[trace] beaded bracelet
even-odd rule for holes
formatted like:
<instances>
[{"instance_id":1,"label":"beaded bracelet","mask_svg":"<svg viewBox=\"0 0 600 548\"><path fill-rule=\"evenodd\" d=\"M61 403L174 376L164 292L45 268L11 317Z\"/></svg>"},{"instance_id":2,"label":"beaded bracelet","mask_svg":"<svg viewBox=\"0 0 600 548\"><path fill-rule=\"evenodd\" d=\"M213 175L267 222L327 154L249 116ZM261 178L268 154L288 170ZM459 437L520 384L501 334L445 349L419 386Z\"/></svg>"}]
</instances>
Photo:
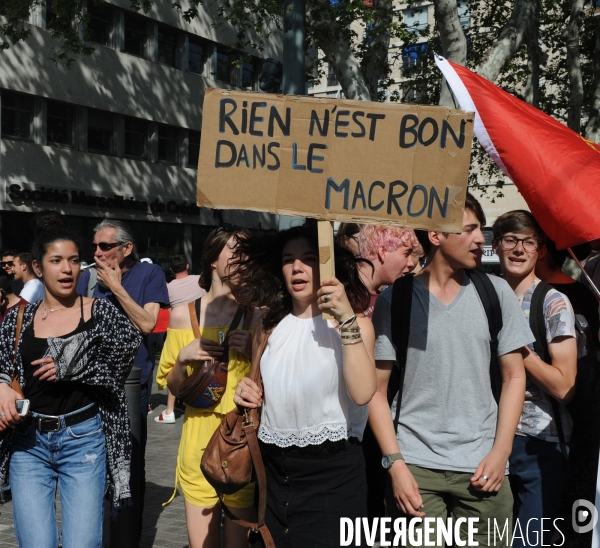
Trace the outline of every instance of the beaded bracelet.
<instances>
[{"instance_id":1,"label":"beaded bracelet","mask_svg":"<svg viewBox=\"0 0 600 548\"><path fill-rule=\"evenodd\" d=\"M356 339L361 338L361 334L359 333L351 335L342 335L341 338L343 340Z\"/></svg>"}]
</instances>

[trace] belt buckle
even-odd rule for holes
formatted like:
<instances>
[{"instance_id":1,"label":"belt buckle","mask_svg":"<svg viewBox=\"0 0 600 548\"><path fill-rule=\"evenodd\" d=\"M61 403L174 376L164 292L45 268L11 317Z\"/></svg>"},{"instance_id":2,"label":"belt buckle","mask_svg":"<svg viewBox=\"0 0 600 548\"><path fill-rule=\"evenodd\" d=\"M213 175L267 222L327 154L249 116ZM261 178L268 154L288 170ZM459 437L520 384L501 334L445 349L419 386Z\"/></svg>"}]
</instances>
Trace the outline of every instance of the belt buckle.
<instances>
[{"instance_id":1,"label":"belt buckle","mask_svg":"<svg viewBox=\"0 0 600 548\"><path fill-rule=\"evenodd\" d=\"M61 429L61 425L60 418L55 416L47 416L43 417L36 417L36 426L39 431L44 432L57 432ZM56 426L52 429L47 427L43 425L43 421L51 421L55 421Z\"/></svg>"}]
</instances>

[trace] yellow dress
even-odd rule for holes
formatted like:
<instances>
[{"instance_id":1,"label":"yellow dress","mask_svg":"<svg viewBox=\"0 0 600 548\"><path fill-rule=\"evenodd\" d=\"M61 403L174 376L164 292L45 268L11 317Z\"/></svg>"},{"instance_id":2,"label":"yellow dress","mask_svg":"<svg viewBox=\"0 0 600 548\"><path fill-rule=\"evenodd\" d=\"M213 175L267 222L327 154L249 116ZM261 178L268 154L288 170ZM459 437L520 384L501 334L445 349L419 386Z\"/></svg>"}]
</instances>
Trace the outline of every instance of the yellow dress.
<instances>
[{"instance_id":1,"label":"yellow dress","mask_svg":"<svg viewBox=\"0 0 600 548\"><path fill-rule=\"evenodd\" d=\"M218 495L206 480L200 469L201 458L208 442L219 425L224 415L235 407L233 399L238 382L250 373L251 360L237 351L230 350L229 355L228 376L226 390L219 403L212 407L203 409L196 408L186 405L177 462L175 493L180 484L186 502L199 507L212 507L219 503ZM159 389L165 389L167 385L166 377L173 366L181 349L194 341L193 329L174 329L168 328L156 379ZM253 506L254 496L254 483L234 494L223 496L226 505L235 508L247 508ZM219 341L218 333L222 330L226 335L228 328L211 327L200 330L202 338ZM188 377L199 366L200 361L187 366Z\"/></svg>"}]
</instances>

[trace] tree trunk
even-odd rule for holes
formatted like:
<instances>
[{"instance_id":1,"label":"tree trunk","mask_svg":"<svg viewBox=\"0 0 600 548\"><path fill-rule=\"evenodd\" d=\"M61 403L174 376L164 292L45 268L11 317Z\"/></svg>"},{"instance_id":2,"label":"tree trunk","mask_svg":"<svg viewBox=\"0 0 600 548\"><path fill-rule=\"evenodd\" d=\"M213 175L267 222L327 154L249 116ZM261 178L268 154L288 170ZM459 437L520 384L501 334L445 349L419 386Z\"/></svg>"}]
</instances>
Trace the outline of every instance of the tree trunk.
<instances>
[{"instance_id":1,"label":"tree trunk","mask_svg":"<svg viewBox=\"0 0 600 548\"><path fill-rule=\"evenodd\" d=\"M463 66L466 64L467 48L466 38L458 14L457 0L434 0L435 16L442 47L442 54L445 58ZM443 106L457 107L453 96L444 78L441 89L439 104Z\"/></svg>"},{"instance_id":2,"label":"tree trunk","mask_svg":"<svg viewBox=\"0 0 600 548\"><path fill-rule=\"evenodd\" d=\"M516 53L522 44L525 37L531 27L538 0L515 0L514 9L508 21L501 31L499 36L494 44L486 54L483 61L476 72L480 75L493 82L497 79L503 67Z\"/></svg>"},{"instance_id":3,"label":"tree trunk","mask_svg":"<svg viewBox=\"0 0 600 548\"><path fill-rule=\"evenodd\" d=\"M589 118L585 128L585 137L594 142L600 144L600 17L596 17L595 41L594 54L594 63L593 67L594 73L593 88L590 109Z\"/></svg>"},{"instance_id":4,"label":"tree trunk","mask_svg":"<svg viewBox=\"0 0 600 548\"><path fill-rule=\"evenodd\" d=\"M332 10L323 5L323 0L309 0L306 5L307 24L312 25L314 36L318 46L323 52L327 60L333 68L346 98L350 99L367 101L371 99L369 89L362 74L360 64L354 55L349 44L339 37L342 35L333 15Z\"/></svg>"},{"instance_id":5,"label":"tree trunk","mask_svg":"<svg viewBox=\"0 0 600 548\"><path fill-rule=\"evenodd\" d=\"M374 0L372 9L374 17L372 33L372 38L364 55L361 64L361 68L364 79L369 91L371 100L378 101L379 83L383 77L387 76L390 70L388 60L388 56L390 41L390 30L393 18L393 0Z\"/></svg>"},{"instance_id":6,"label":"tree trunk","mask_svg":"<svg viewBox=\"0 0 600 548\"><path fill-rule=\"evenodd\" d=\"M524 100L528 103L537 108L539 107L539 92L540 70L541 56L539 40L539 4L536 4L530 28L527 37L526 47L527 45L528 71L527 80L524 92Z\"/></svg>"},{"instance_id":7,"label":"tree trunk","mask_svg":"<svg viewBox=\"0 0 600 548\"><path fill-rule=\"evenodd\" d=\"M580 62L580 53L579 49L580 41L580 30L584 14L584 0L573 0L571 10L570 17L564 32L564 37L566 41L567 58L566 58L569 81L569 96L568 127L579 133L581 129L581 117L583 98L583 86Z\"/></svg>"}]
</instances>

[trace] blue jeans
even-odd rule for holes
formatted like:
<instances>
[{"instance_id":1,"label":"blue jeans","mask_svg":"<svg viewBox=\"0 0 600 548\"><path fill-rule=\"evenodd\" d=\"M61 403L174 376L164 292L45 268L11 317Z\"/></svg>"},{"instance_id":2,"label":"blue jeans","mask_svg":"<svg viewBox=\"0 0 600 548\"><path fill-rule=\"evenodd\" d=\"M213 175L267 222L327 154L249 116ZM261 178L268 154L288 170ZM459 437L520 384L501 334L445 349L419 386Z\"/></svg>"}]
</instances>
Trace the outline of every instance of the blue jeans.
<instances>
[{"instance_id":1,"label":"blue jeans","mask_svg":"<svg viewBox=\"0 0 600 548\"><path fill-rule=\"evenodd\" d=\"M569 469L567 460L563 457L559 444L530 437L517 435L514 440L512 453L509 459L510 480L516 505L516 515L520 528L514 522L515 534L513 548L522 548L528 546L550 545L552 535L555 531L553 520L559 516L560 505Z\"/></svg>"},{"instance_id":2,"label":"blue jeans","mask_svg":"<svg viewBox=\"0 0 600 548\"><path fill-rule=\"evenodd\" d=\"M106 447L100 414L71 427L63 427L57 432L41 433L32 425L26 428L22 426L15 430L11 450L10 473L13 501L13 511L16 534L19 546L23 548L58 548L59 541L55 509L55 496L57 485L60 491L62 514L62 548L102 548L103 501L106 485Z\"/></svg>"}]
</instances>

